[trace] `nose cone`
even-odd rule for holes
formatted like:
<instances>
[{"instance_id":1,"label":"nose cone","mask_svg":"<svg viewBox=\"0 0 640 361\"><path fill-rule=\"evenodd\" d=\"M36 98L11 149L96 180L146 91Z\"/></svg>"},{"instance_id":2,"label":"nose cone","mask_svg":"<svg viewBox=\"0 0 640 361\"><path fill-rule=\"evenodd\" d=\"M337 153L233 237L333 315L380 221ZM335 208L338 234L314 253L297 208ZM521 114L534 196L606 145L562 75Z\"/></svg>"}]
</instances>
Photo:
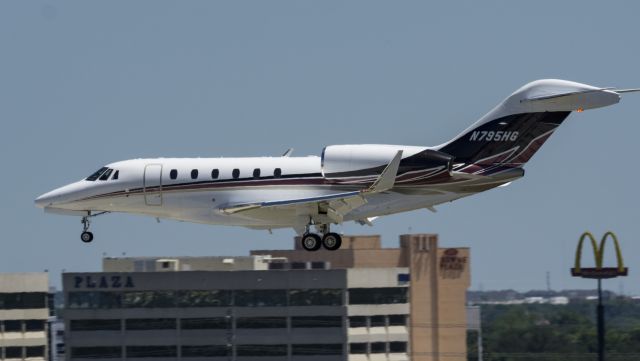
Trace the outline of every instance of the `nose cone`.
<instances>
[{"instance_id":1,"label":"nose cone","mask_svg":"<svg viewBox=\"0 0 640 361\"><path fill-rule=\"evenodd\" d=\"M41 195L35 199L35 205L40 208L44 208L45 207L54 205L57 201L59 201L61 193L58 188L55 190L51 191Z\"/></svg>"},{"instance_id":2,"label":"nose cone","mask_svg":"<svg viewBox=\"0 0 640 361\"><path fill-rule=\"evenodd\" d=\"M77 199L81 195L83 188L85 188L82 182L77 182L56 189L42 195L36 198L34 202L36 206L40 208L51 207L59 207L66 203L72 202Z\"/></svg>"}]
</instances>

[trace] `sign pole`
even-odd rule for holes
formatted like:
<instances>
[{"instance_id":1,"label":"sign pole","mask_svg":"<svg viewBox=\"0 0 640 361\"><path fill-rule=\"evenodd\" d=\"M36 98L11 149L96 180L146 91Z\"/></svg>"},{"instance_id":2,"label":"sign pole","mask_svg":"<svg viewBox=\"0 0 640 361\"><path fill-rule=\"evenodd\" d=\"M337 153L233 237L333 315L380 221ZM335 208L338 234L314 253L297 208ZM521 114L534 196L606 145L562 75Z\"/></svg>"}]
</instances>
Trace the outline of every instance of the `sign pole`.
<instances>
[{"instance_id":1,"label":"sign pole","mask_svg":"<svg viewBox=\"0 0 640 361\"><path fill-rule=\"evenodd\" d=\"M606 232L598 244L594 236L589 232L584 232L579 240L575 260L575 265L571 270L572 276L593 279L597 279L598 289L597 324L598 361L605 361L605 331L604 308L602 301L602 279L613 278L628 275L628 268L624 267L621 249L617 238L613 232ZM606 241L609 237L613 240L616 253L617 267L603 267L603 262L604 248ZM581 267L582 249L583 243L585 239L589 239L594 253L595 267L585 268Z\"/></svg>"},{"instance_id":2,"label":"sign pole","mask_svg":"<svg viewBox=\"0 0 640 361\"><path fill-rule=\"evenodd\" d=\"M602 289L601 287L602 279L598 279L598 295L597 318L597 322L598 344L598 361L605 361L605 336L604 313L604 307L602 303Z\"/></svg>"}]
</instances>

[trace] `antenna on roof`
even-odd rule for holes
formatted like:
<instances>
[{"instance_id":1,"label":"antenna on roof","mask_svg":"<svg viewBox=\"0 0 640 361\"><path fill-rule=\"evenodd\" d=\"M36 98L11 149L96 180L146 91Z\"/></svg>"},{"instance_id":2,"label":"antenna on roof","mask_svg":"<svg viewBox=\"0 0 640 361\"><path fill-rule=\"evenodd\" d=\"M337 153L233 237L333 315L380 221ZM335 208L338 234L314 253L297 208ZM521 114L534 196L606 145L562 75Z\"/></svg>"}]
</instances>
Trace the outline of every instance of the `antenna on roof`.
<instances>
[{"instance_id":1,"label":"antenna on roof","mask_svg":"<svg viewBox=\"0 0 640 361\"><path fill-rule=\"evenodd\" d=\"M547 291L551 291L551 278L550 273L548 270L546 273L546 281Z\"/></svg>"},{"instance_id":2,"label":"antenna on roof","mask_svg":"<svg viewBox=\"0 0 640 361\"><path fill-rule=\"evenodd\" d=\"M295 148L289 148L283 155L282 153L282 157L289 157L292 153L294 149Z\"/></svg>"}]
</instances>

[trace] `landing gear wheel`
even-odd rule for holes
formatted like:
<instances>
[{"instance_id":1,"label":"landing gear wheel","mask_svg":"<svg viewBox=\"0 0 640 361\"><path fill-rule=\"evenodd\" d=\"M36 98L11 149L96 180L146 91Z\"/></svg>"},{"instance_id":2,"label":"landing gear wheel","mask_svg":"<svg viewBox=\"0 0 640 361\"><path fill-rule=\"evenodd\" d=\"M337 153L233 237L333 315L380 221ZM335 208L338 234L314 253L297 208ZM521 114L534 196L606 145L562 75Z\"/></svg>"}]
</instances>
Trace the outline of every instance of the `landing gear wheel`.
<instances>
[{"instance_id":1,"label":"landing gear wheel","mask_svg":"<svg viewBox=\"0 0 640 361\"><path fill-rule=\"evenodd\" d=\"M310 251L316 251L322 246L322 242L321 238L317 234L311 233L307 233L302 236L301 241L302 246L305 250Z\"/></svg>"},{"instance_id":2,"label":"landing gear wheel","mask_svg":"<svg viewBox=\"0 0 640 361\"><path fill-rule=\"evenodd\" d=\"M92 242L93 238L94 238L93 233L88 231L84 231L81 235L81 239L84 243L88 243Z\"/></svg>"},{"instance_id":3,"label":"landing gear wheel","mask_svg":"<svg viewBox=\"0 0 640 361\"><path fill-rule=\"evenodd\" d=\"M340 235L336 233L331 232L329 233L328 233L323 236L322 243L325 249L332 251L337 250L341 247L342 240Z\"/></svg>"}]
</instances>

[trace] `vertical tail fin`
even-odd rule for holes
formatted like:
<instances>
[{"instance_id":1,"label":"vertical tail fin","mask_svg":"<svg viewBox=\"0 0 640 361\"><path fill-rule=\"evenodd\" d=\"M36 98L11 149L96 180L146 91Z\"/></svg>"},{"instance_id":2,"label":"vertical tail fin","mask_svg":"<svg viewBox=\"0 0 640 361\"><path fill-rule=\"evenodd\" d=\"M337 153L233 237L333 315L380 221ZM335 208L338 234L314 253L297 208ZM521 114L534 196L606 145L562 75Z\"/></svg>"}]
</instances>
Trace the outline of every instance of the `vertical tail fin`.
<instances>
[{"instance_id":1,"label":"vertical tail fin","mask_svg":"<svg viewBox=\"0 0 640 361\"><path fill-rule=\"evenodd\" d=\"M455 156L455 163L473 164L481 167L494 166L520 167L529 161L556 129L572 112L607 106L618 103L620 99L619 94L611 90L563 80L538 80L524 86L511 95L473 125L452 140L436 148L437 150Z\"/></svg>"}]
</instances>

